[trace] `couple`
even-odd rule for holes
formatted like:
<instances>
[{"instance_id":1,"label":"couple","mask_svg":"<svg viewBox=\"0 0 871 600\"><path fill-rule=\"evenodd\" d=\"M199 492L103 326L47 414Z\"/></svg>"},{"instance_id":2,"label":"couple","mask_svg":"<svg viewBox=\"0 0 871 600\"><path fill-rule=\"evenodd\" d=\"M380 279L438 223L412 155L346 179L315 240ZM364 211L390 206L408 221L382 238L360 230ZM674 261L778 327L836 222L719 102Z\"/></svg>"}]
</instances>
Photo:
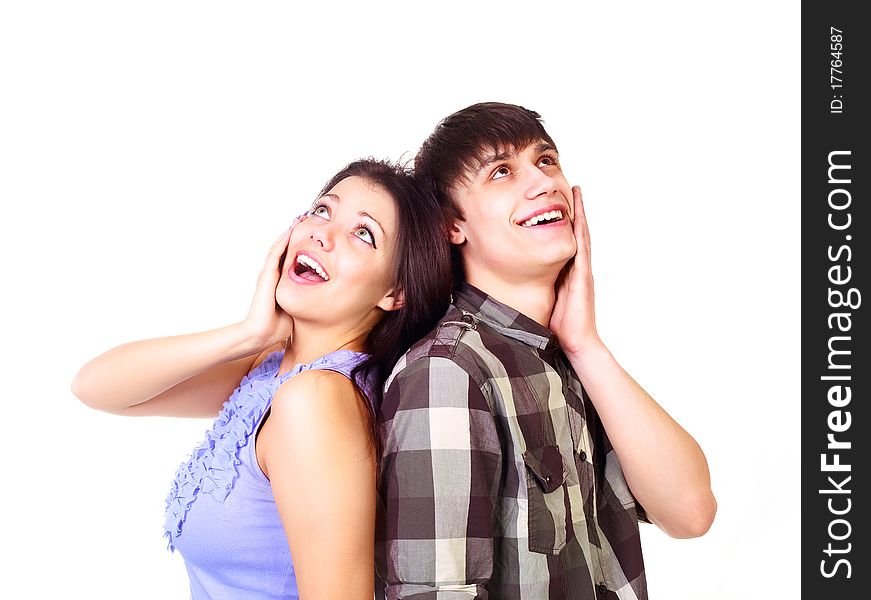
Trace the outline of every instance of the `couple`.
<instances>
[{"instance_id":1,"label":"couple","mask_svg":"<svg viewBox=\"0 0 871 600\"><path fill-rule=\"evenodd\" d=\"M536 113L515 105L484 102L461 110L441 121L415 158L413 177L400 168L372 160L353 162L330 180L309 211L274 243L260 275L249 313L242 322L202 333L133 342L113 349L85 364L73 382L73 392L89 406L119 414L217 417L211 430L177 473L167 503L165 535L186 561L193 599L253 598L356 599L386 598L451 599L647 599L637 520L652 521L672 537L697 537L709 528L716 510L705 457L697 443L621 368L596 334L589 237L580 191L565 180L555 145Z\"/></svg>"}]
</instances>

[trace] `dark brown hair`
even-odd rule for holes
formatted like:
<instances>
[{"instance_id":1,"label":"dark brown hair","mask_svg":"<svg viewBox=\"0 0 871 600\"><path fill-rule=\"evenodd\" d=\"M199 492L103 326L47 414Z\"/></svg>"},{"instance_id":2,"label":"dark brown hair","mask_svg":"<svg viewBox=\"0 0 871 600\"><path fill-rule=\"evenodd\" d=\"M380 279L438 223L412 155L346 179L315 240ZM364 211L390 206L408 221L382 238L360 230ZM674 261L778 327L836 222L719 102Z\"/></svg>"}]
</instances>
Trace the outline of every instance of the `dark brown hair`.
<instances>
[{"instance_id":1,"label":"dark brown hair","mask_svg":"<svg viewBox=\"0 0 871 600\"><path fill-rule=\"evenodd\" d=\"M555 144L544 128L540 114L536 112L517 105L496 102L486 102L473 105L451 114L440 122L422 145L414 161L415 175L424 187L439 201L446 227L456 220L464 220L464 215L454 196L458 182L476 172L485 155L491 152L498 153L507 149L522 149L531 144L543 140L556 148ZM465 279L461 259L457 246L451 246L455 286Z\"/></svg>"},{"instance_id":2,"label":"dark brown hair","mask_svg":"<svg viewBox=\"0 0 871 600\"><path fill-rule=\"evenodd\" d=\"M450 251L438 204L434 196L423 189L405 166L370 158L352 162L330 179L322 190L322 196L345 178L357 176L382 187L396 202L398 230L395 247L393 280L395 288L402 291L404 298L401 308L386 312L367 336L366 352L371 356L354 370L355 381L367 380L376 397L369 399L372 410L380 400L383 384L401 355L415 342L431 330L446 311L450 296Z\"/></svg>"}]
</instances>

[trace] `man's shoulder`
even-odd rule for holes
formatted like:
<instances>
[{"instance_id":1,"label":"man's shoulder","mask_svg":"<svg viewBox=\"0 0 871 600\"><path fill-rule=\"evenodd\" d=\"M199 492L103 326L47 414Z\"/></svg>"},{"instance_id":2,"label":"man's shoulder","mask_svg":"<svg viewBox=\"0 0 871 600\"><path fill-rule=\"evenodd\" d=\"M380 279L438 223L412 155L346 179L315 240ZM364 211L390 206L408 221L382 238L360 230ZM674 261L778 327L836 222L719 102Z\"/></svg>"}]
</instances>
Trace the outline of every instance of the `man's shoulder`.
<instances>
[{"instance_id":1,"label":"man's shoulder","mask_svg":"<svg viewBox=\"0 0 871 600\"><path fill-rule=\"evenodd\" d=\"M452 305L446 313L430 332L411 346L396 364L385 385L386 390L397 376L428 370L434 365L440 365L447 374L453 372L459 376L468 376L482 388L486 387L486 382L495 375L494 370L495 363L501 362L499 358L503 353L502 349L512 346L513 342L470 314Z\"/></svg>"},{"instance_id":2,"label":"man's shoulder","mask_svg":"<svg viewBox=\"0 0 871 600\"><path fill-rule=\"evenodd\" d=\"M385 383L385 389L389 387L393 380L398 376L408 376L413 373L428 369L434 363L442 363L446 361L454 364L462 371L469 371L468 367L475 362L469 360L468 351L457 353L459 342L463 337L474 325L470 323L468 318L464 321L464 313L451 304L445 314L429 333L413 344L399 359Z\"/></svg>"},{"instance_id":3,"label":"man's shoulder","mask_svg":"<svg viewBox=\"0 0 871 600\"><path fill-rule=\"evenodd\" d=\"M493 412L493 386L491 381L495 375L493 362L486 357L486 350L481 335L486 337L492 334L473 316L451 305L444 316L431 331L417 342L399 359L385 383L384 392L378 410L379 420L390 420L399 412L405 412L413 409L460 408Z\"/></svg>"}]
</instances>

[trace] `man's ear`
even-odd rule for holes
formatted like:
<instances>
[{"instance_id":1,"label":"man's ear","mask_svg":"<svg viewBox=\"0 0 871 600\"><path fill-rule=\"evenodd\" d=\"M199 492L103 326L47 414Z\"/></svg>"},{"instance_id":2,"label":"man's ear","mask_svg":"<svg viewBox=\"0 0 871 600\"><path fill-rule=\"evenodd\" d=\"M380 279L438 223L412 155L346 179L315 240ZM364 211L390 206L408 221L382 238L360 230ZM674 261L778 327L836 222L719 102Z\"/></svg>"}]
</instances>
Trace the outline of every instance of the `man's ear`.
<instances>
[{"instance_id":1,"label":"man's ear","mask_svg":"<svg viewBox=\"0 0 871 600\"><path fill-rule=\"evenodd\" d=\"M451 244L458 245L465 243L466 239L465 233L459 220L455 220L452 224L449 233L449 240Z\"/></svg>"},{"instance_id":2,"label":"man's ear","mask_svg":"<svg viewBox=\"0 0 871 600\"><path fill-rule=\"evenodd\" d=\"M377 303L378 307L385 311L393 311L401 309L404 305L404 292L401 290L391 290Z\"/></svg>"}]
</instances>

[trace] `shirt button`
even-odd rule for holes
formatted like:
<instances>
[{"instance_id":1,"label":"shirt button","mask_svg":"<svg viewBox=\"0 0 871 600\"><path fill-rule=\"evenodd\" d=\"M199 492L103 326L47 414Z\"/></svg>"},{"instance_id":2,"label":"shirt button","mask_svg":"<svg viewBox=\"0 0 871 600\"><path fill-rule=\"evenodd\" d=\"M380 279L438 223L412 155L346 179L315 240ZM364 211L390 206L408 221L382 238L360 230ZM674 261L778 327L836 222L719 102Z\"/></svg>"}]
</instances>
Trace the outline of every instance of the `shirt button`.
<instances>
[{"instance_id":1,"label":"shirt button","mask_svg":"<svg viewBox=\"0 0 871 600\"><path fill-rule=\"evenodd\" d=\"M596 587L596 591L599 596L604 597L607 592L608 592L608 588L603 584L597 584Z\"/></svg>"},{"instance_id":2,"label":"shirt button","mask_svg":"<svg viewBox=\"0 0 871 600\"><path fill-rule=\"evenodd\" d=\"M587 455L585 451L584 450L580 450L579 452L579 456L581 461L586 461L587 457Z\"/></svg>"}]
</instances>

